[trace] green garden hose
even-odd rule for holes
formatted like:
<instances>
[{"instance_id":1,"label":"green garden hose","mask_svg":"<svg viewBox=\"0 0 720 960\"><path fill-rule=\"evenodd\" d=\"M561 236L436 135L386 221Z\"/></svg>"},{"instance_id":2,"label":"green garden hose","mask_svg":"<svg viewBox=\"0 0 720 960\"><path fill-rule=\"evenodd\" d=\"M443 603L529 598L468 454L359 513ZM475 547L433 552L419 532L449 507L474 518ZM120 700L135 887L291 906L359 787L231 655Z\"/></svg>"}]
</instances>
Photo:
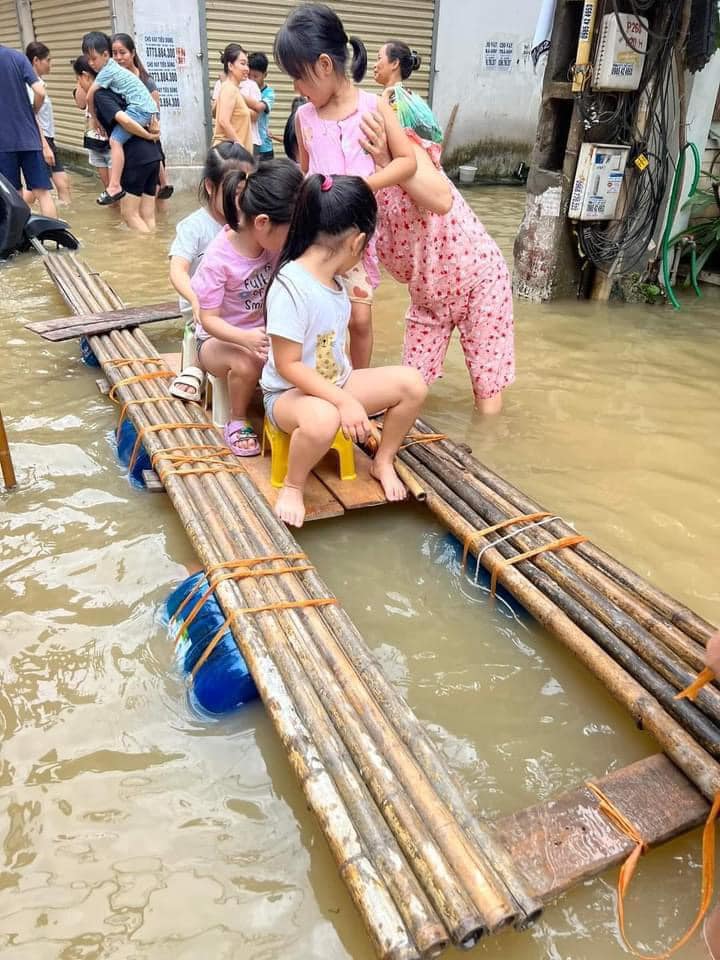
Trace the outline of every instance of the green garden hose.
<instances>
[{"instance_id":1,"label":"green garden hose","mask_svg":"<svg viewBox=\"0 0 720 960\"><path fill-rule=\"evenodd\" d=\"M673 290L670 272L670 249L676 238L672 238L672 230L677 212L679 192L684 178L686 162L685 154L688 149L692 152L694 163L694 173L689 195L689 199L696 193L701 171L701 161L699 151L695 143L688 142L681 149L678 159L673 179L666 223L661 245L663 284L668 298L674 309L680 309L680 304ZM691 275L694 289L699 297L701 294L695 274L696 260L693 253L691 260Z\"/></svg>"}]
</instances>

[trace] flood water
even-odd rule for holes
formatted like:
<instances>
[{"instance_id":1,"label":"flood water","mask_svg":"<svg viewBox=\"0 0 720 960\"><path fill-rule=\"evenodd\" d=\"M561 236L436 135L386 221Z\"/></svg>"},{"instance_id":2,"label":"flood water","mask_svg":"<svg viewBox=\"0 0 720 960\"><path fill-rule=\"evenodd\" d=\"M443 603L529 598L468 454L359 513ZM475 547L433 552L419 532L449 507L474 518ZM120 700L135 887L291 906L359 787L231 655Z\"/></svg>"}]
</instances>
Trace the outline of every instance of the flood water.
<instances>
[{"instance_id":1,"label":"flood water","mask_svg":"<svg viewBox=\"0 0 720 960\"><path fill-rule=\"evenodd\" d=\"M0 679L0 955L3 960L273 960L284 957L371 960L369 943L263 709L258 703L221 722L208 723L191 714L159 614L164 599L195 556L167 498L132 489L114 455L111 439L116 410L98 392L74 342L52 345L22 329L25 322L66 312L36 254L0 266L0 333L5 344L0 397L20 484L9 496L0 491ZM720 623L718 291L708 287L701 303L686 297L680 314L663 307L516 304L518 380L499 419L473 415L469 385L457 342L425 411L433 425L470 444L478 457L635 569L715 623ZM655 745L562 646L524 616L512 616L461 573L455 546L426 511L406 505L309 525L298 538L488 817L528 806L656 751ZM138 238L119 225L116 212L95 206L96 183L76 177L74 205L66 213L83 242L81 254L131 305L168 299L166 250L177 220L195 207L192 195L175 197L152 238ZM564 895L531 931L481 943L473 955L488 960L613 960L627 955L616 930L613 871ZM699 901L699 839L697 832L646 857L628 900L629 929L637 944L657 951L685 929ZM522 190L483 187L472 192L474 206L508 257L523 205ZM376 361L395 362L399 355L406 294L387 280L378 295ZM160 347L171 350L179 339L178 322L146 329ZM699 934L678 956L692 960L707 956Z\"/></svg>"}]
</instances>

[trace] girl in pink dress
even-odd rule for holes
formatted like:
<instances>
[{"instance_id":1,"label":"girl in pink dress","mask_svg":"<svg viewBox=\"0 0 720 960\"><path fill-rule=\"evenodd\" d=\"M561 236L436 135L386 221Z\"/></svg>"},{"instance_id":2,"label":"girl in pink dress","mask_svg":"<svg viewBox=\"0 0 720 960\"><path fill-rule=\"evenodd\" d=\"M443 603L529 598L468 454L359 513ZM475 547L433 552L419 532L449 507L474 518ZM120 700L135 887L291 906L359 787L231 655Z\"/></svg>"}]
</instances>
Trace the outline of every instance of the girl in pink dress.
<instances>
[{"instance_id":1,"label":"girl in pink dress","mask_svg":"<svg viewBox=\"0 0 720 960\"><path fill-rule=\"evenodd\" d=\"M406 317L403 362L419 370L429 385L442 376L443 364L453 330L457 328L471 380L476 409L484 413L498 413L502 405L502 391L515 380L512 290L509 272L501 252L467 203L439 166L441 145L420 139L412 130L404 131L415 146L418 173L402 187L387 187L378 194L377 250L381 262L397 281L408 285L411 301ZM376 122L368 118L363 123L363 131L372 139L363 141L380 166L386 161L382 148L382 132ZM442 204L444 213L430 213L428 206Z\"/></svg>"},{"instance_id":2,"label":"girl in pink dress","mask_svg":"<svg viewBox=\"0 0 720 960\"><path fill-rule=\"evenodd\" d=\"M293 10L276 36L274 55L279 66L294 79L295 91L310 101L296 111L296 128L299 151L298 161L303 172L327 175L346 174L363 177L373 191L402 182L413 175L416 165L412 146L402 132L392 108L377 97L359 89L345 73L349 45L353 48L352 80L359 84L367 70L367 54L363 42L354 37L348 37L338 16L324 4L304 3ZM380 277L375 247L371 244L363 259L346 277L352 308L350 323L350 356L355 369L369 367L372 351L372 298ZM361 146L360 124L363 114L376 112L384 119L390 162L381 170L376 170L374 160Z\"/></svg>"}]
</instances>

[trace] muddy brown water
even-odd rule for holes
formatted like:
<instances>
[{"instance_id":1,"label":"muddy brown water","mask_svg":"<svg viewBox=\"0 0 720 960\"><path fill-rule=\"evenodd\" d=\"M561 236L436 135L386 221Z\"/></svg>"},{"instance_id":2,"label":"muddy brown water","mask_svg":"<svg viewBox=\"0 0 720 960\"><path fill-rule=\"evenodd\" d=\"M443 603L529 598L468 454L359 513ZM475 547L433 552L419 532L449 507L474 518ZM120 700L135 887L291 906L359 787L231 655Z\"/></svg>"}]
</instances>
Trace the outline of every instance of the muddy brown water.
<instances>
[{"instance_id":1,"label":"muddy brown water","mask_svg":"<svg viewBox=\"0 0 720 960\"><path fill-rule=\"evenodd\" d=\"M4 344L0 398L21 485L10 495L0 492L0 742L0 956L5 960L159 960L307 958L371 960L369 942L260 704L212 724L191 713L159 615L164 598L195 557L167 499L132 489L116 460L111 439L115 412L97 390L73 343L51 345L22 329L25 321L64 313L63 304L35 254L0 265L0 329ZM708 288L701 302L685 296L683 310L567 302L542 306L517 303L518 378L500 418L484 420L471 412L468 381L457 342L450 348L445 377L434 389L425 413L436 426L471 444L477 456L638 571L716 623L720 622L718 291ZM308 526L298 537L385 667L489 817L535 803L653 752L655 746L559 644L523 615L513 614L460 573L457 547L422 508L385 508ZM174 198L151 239L130 235L111 212L94 205L95 183L76 177L76 195L67 215L83 242L82 254L132 305L168 298L166 252L176 221L195 207L192 195ZM485 960L606 960L624 956L614 913L614 871L565 895L529 933L502 935L474 951ZM679 934L695 911L700 878L697 834L655 852L645 860L628 901L629 928L637 943L655 951ZM473 190L471 201L507 256L522 212L523 192L505 187ZM399 354L406 293L386 280L376 309L377 361L395 361ZM172 350L180 334L168 322L148 331L159 347ZM679 955L688 959L706 956L699 936Z\"/></svg>"}]
</instances>

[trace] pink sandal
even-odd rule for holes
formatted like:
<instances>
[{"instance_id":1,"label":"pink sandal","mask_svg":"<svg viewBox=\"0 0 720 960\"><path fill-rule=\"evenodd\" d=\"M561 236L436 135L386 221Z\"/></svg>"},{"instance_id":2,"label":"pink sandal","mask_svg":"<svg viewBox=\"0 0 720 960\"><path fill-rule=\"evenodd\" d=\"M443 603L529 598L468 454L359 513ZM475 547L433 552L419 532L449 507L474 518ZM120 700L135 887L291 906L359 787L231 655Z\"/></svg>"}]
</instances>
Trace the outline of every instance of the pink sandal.
<instances>
[{"instance_id":1,"label":"pink sandal","mask_svg":"<svg viewBox=\"0 0 720 960\"><path fill-rule=\"evenodd\" d=\"M235 456L242 457L258 456L261 451L259 440L255 432L247 419L229 421L225 426L223 433L226 444ZM244 446L238 444L244 441L255 441Z\"/></svg>"}]
</instances>

